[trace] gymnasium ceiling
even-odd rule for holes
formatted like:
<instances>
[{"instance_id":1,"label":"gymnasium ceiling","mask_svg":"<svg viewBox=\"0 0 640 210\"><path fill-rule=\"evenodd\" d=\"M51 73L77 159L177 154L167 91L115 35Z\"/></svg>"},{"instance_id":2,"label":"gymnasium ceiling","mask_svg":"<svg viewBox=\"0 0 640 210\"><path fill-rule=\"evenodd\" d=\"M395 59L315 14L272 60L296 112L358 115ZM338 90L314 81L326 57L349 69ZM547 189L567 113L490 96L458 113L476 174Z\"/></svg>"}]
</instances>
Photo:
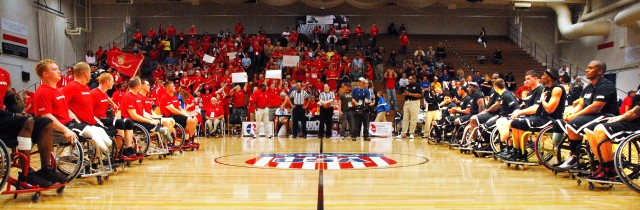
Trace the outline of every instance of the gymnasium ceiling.
<instances>
[{"instance_id":1,"label":"gymnasium ceiling","mask_svg":"<svg viewBox=\"0 0 640 210\"><path fill-rule=\"evenodd\" d=\"M483 0L483 2L472 3L467 0L93 0L92 4L118 4L115 2L131 1L135 4L189 4L193 5L210 4L240 5L242 4L249 5L262 4L270 6L285 6L298 4L302 4L319 9L328 9L345 4L362 9L372 9L382 7L394 7L398 6L414 8L439 7L445 7L450 9L465 8L472 8L513 9L514 2L520 2L531 3L531 7L544 7L544 3L552 2L556 2L575 4L584 4L586 0Z\"/></svg>"}]
</instances>

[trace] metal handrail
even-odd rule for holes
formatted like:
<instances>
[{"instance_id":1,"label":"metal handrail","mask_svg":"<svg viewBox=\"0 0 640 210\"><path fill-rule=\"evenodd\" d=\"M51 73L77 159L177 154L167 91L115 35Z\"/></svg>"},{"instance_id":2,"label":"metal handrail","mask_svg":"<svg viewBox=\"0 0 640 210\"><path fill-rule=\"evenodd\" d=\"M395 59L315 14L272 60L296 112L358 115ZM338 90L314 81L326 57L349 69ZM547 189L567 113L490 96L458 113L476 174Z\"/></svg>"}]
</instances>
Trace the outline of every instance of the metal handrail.
<instances>
[{"instance_id":1,"label":"metal handrail","mask_svg":"<svg viewBox=\"0 0 640 210\"><path fill-rule=\"evenodd\" d=\"M573 64L561 57L547 51L529 37L521 32L519 29L512 24L509 23L508 26L509 33L508 34L510 39L523 49L533 56L537 61L542 62L545 67L552 69L559 69L561 66L566 65L569 71L570 77L574 71L576 75L585 73L585 70Z\"/></svg>"},{"instance_id":2,"label":"metal handrail","mask_svg":"<svg viewBox=\"0 0 640 210\"><path fill-rule=\"evenodd\" d=\"M109 42L104 45L103 44L103 49L108 50L110 49L113 43L115 43L119 46L124 47L125 45L123 44L127 44L131 43L133 34L134 34L136 29L139 28L139 22L136 22L136 23L127 28L124 32Z\"/></svg>"}]
</instances>

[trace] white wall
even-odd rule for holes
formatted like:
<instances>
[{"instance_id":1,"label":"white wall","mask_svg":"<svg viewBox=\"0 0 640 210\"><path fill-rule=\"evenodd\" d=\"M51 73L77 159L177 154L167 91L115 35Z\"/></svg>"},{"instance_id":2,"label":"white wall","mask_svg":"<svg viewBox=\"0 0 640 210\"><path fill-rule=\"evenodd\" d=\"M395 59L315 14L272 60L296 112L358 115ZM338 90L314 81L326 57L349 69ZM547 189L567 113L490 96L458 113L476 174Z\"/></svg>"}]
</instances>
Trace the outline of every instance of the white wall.
<instances>
[{"instance_id":1,"label":"white wall","mask_svg":"<svg viewBox=\"0 0 640 210\"><path fill-rule=\"evenodd\" d=\"M0 18L4 18L26 25L28 32L27 36L16 34L2 30L0 32L27 39L27 46L29 51L28 58L24 58L10 55L0 55L0 66L8 70L11 75L15 90L21 90L39 81L33 70L36 62L41 60L39 42L37 14L38 9L34 4L32 0L0 0ZM84 52L86 52L87 39L85 35L73 37L67 36L64 42L59 44L64 46L64 60L60 61L56 61L61 68L72 65L76 62L84 58ZM62 0L60 1L47 1L48 6L57 9L60 7L65 17L73 17L73 2L76 0ZM31 72L31 81L27 83L21 82L21 71ZM65 33L63 30L55 33Z\"/></svg>"}]
</instances>

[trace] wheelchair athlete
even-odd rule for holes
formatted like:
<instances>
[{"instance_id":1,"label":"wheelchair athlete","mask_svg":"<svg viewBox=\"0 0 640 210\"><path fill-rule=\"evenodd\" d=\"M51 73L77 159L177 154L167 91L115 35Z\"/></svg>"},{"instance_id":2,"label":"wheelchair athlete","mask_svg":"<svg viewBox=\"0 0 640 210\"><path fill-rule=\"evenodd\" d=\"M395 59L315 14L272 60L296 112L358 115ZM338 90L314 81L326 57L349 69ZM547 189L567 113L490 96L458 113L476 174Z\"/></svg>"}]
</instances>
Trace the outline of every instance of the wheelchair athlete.
<instances>
[{"instance_id":1,"label":"wheelchair athlete","mask_svg":"<svg viewBox=\"0 0 640 210\"><path fill-rule=\"evenodd\" d=\"M168 130L170 133L162 134L165 139L169 142L169 146L173 146L171 142L173 142L173 136L170 134L175 132L174 128L175 124L175 120L172 118L164 118L160 115L155 114L153 110L154 101L151 98L147 97L150 92L150 84L148 80L141 80L141 86L137 95L137 96L143 103L142 107L143 117L151 119L158 119L163 127L162 130ZM161 89L164 90L164 87ZM163 93L166 94L166 91Z\"/></svg>"},{"instance_id":2,"label":"wheelchair athlete","mask_svg":"<svg viewBox=\"0 0 640 210\"><path fill-rule=\"evenodd\" d=\"M138 95L139 91L141 88L141 81L139 77L133 77L128 81L129 91L122 96L120 109L121 113L123 119L130 119L143 126L147 131L151 131L156 130L162 135L166 136L170 136L168 129L159 125L160 121L149 117L144 116L144 112L143 109L144 103Z\"/></svg>"},{"instance_id":3,"label":"wheelchair athlete","mask_svg":"<svg viewBox=\"0 0 640 210\"><path fill-rule=\"evenodd\" d=\"M98 118L100 123L105 126L114 128L117 130L117 134L123 137L125 141L125 148L122 154L126 157L131 157L141 155L133 147L133 130L134 124L132 120L128 119L117 119L106 115L110 103L116 111L119 107L110 99L106 93L106 91L112 89L114 84L114 80L112 75L108 73L102 73L97 79L99 83L99 87L90 91L93 103L93 112L96 118ZM120 148L119 144L117 148Z\"/></svg>"},{"instance_id":4,"label":"wheelchair athlete","mask_svg":"<svg viewBox=\"0 0 640 210\"><path fill-rule=\"evenodd\" d=\"M197 118L188 114L180 105L178 98L174 95L176 92L176 88L173 82L169 81L164 83L164 87L167 93L160 97L159 104L161 112L164 117L169 117L174 118L175 122L179 124L185 128L185 139L189 139L194 136L195 130L197 126L198 122Z\"/></svg>"},{"instance_id":5,"label":"wheelchair athlete","mask_svg":"<svg viewBox=\"0 0 640 210\"><path fill-rule=\"evenodd\" d=\"M524 109L518 109L511 113L511 117L507 118L501 118L496 122L496 126L500 135L501 142L506 142L507 145L498 155L504 158L508 155L516 152L516 149L512 146L514 145L513 140L508 142L509 133L511 128L511 124L512 120L516 119L522 115L531 115L535 114L539 106L540 98L542 94L543 88L539 83L540 76L535 70L530 70L525 73L525 85L532 89L531 90L524 99ZM517 142L519 145L519 141L514 141Z\"/></svg>"},{"instance_id":6,"label":"wheelchair athlete","mask_svg":"<svg viewBox=\"0 0 640 210\"><path fill-rule=\"evenodd\" d=\"M477 83L469 83L466 90L462 87L458 87L458 95L464 98L460 104L461 109L449 109L449 113L453 114L457 113L463 115L457 116L453 116L447 117L447 121L451 123L452 122L456 126L464 125L468 123L472 115L477 115L480 111L484 111L485 107L484 97L482 93L478 89ZM468 96L467 93L472 93ZM461 127L457 129L462 129Z\"/></svg>"},{"instance_id":7,"label":"wheelchair athlete","mask_svg":"<svg viewBox=\"0 0 640 210\"><path fill-rule=\"evenodd\" d=\"M498 113L500 111L501 105L499 102L500 100L500 95L495 92L495 85L491 92L489 103L486 104L488 108L478 114L471 117L469 123L469 130L472 131L480 125L484 124L486 125L488 121L493 121L488 125L492 126L495 125L495 120ZM499 74L495 73L492 78L494 84L499 78ZM475 132L471 134L470 140L475 141Z\"/></svg>"},{"instance_id":8,"label":"wheelchair athlete","mask_svg":"<svg viewBox=\"0 0 640 210\"><path fill-rule=\"evenodd\" d=\"M516 96L511 92L506 89L505 83L503 79L498 78L494 80L493 84L494 94L497 98L495 104L490 107L485 113L489 115L494 109L497 114L486 121L481 128L482 129L490 128L496 126L497 122L499 121L503 122L507 120L510 114L518 108L518 104ZM482 113L478 115L478 120L482 120ZM482 149L485 150L491 150L489 149ZM490 131L484 131L487 132L492 132Z\"/></svg>"},{"instance_id":9,"label":"wheelchair athlete","mask_svg":"<svg viewBox=\"0 0 640 210\"><path fill-rule=\"evenodd\" d=\"M583 136L579 134L584 130L585 138L592 139L592 132L601 120L608 116L615 116L619 115L619 111L617 103L617 93L614 83L603 77L607 68L605 62L594 60L589 63L587 67L585 77L590 81L583 91L581 96L574 107L573 113L565 117L567 131L569 142L569 148L572 154L558 168L568 169L572 168L578 164L578 159Z\"/></svg>"},{"instance_id":10,"label":"wheelchair athlete","mask_svg":"<svg viewBox=\"0 0 640 210\"><path fill-rule=\"evenodd\" d=\"M445 141L449 141L451 139L446 139L446 133L451 132L455 127L455 125L460 125L460 118L468 120L470 117L471 109L470 104L472 103L472 99L467 93L468 90L461 86L457 87L457 95L461 98L460 100L453 98L454 102L459 101L459 107L456 107L448 109L450 116L444 117L443 123L444 125ZM461 114L456 116L455 114Z\"/></svg>"},{"instance_id":11,"label":"wheelchair athlete","mask_svg":"<svg viewBox=\"0 0 640 210\"><path fill-rule=\"evenodd\" d=\"M514 119L511 123L514 144L514 148L511 152L504 156L505 159L513 161L522 159L526 159L527 155L522 153L522 147L526 147L528 145L520 145L521 141L520 141L525 131L534 131L534 129L544 127L550 124L555 120L563 119L562 118L565 108L566 94L565 90L559 82L558 83L559 77L558 71L547 69L544 73L541 79L541 82L544 86L540 101L534 115Z\"/></svg>"}]
</instances>

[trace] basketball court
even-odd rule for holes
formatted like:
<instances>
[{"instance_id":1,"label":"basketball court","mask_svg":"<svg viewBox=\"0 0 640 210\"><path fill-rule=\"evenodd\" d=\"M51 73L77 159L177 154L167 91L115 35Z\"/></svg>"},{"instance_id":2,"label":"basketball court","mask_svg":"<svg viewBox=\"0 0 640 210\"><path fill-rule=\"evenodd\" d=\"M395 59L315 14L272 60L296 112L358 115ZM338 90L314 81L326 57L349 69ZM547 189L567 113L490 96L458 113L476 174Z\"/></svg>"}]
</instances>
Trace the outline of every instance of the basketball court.
<instances>
[{"instance_id":1,"label":"basketball court","mask_svg":"<svg viewBox=\"0 0 640 210\"><path fill-rule=\"evenodd\" d=\"M39 203L31 203L30 194L20 194L15 201L11 195L1 195L0 204L7 209L37 208L42 209L80 208L85 209L197 209L428 209L432 208L451 209L519 209L542 208L551 209L570 208L626 209L640 205L637 194L623 185L616 185L612 189L600 188L590 191L586 184L579 185L565 174L555 175L543 167L526 167L521 171L489 158L477 158L443 146L428 144L426 140L414 139L375 138L370 141L333 139L249 138L200 138L201 149L173 155L159 161L157 156L146 157L142 164L132 162L132 167L121 170L102 185L98 185L95 178L76 179L66 187L64 194L58 196L52 191L44 191Z\"/></svg>"}]
</instances>

